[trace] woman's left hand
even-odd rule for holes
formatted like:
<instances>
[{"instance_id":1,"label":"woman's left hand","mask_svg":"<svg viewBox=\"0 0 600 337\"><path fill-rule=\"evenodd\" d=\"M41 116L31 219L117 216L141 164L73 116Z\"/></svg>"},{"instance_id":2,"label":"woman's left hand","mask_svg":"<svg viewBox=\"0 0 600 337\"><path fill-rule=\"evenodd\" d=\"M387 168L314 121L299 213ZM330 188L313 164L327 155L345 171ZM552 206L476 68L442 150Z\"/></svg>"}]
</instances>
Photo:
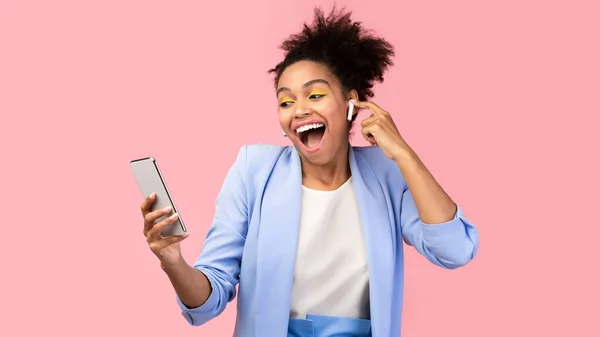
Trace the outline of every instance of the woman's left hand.
<instances>
[{"instance_id":1,"label":"woman's left hand","mask_svg":"<svg viewBox=\"0 0 600 337\"><path fill-rule=\"evenodd\" d=\"M372 111L372 115L361 122L363 138L375 146L379 146L386 156L393 161L397 160L402 153L411 149L400 134L390 114L371 101L355 101L353 106L360 108L365 108Z\"/></svg>"}]
</instances>

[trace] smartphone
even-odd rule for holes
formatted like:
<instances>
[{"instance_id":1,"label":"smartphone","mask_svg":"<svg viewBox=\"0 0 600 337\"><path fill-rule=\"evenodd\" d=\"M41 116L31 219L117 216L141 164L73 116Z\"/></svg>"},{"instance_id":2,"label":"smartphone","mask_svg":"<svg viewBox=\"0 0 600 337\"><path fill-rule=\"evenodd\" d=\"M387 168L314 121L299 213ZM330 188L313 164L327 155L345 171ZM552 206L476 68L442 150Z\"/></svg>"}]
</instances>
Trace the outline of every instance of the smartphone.
<instances>
[{"instance_id":1,"label":"smartphone","mask_svg":"<svg viewBox=\"0 0 600 337\"><path fill-rule=\"evenodd\" d=\"M157 210L166 207L171 207L171 212L160 218L155 222L157 223L175 213L179 213L168 190L166 183L155 159L151 157L147 157L130 161L130 166L144 198L147 198L151 193L156 193L156 198L151 207L151 211ZM178 219L164 228L160 235L165 237L170 236L182 236L186 234L187 230L182 219L180 213Z\"/></svg>"}]
</instances>

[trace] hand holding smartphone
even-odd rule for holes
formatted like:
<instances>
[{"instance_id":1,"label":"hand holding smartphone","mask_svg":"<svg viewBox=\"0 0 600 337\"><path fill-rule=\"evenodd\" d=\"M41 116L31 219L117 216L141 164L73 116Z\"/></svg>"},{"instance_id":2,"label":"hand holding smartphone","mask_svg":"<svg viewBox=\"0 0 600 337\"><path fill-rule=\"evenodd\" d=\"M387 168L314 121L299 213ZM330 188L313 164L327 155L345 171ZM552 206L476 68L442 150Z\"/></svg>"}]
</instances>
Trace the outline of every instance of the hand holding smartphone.
<instances>
[{"instance_id":1,"label":"hand holding smartphone","mask_svg":"<svg viewBox=\"0 0 600 337\"><path fill-rule=\"evenodd\" d=\"M166 219L177 212L178 217L175 221L166 226L161 232L162 237L179 236L183 236L187 234L187 230L169 192L162 174L155 159L150 157L133 160L129 163L144 198L148 198L153 193L157 194L151 206L150 212L169 207L171 208L171 212L167 213L156 220L157 223Z\"/></svg>"}]
</instances>

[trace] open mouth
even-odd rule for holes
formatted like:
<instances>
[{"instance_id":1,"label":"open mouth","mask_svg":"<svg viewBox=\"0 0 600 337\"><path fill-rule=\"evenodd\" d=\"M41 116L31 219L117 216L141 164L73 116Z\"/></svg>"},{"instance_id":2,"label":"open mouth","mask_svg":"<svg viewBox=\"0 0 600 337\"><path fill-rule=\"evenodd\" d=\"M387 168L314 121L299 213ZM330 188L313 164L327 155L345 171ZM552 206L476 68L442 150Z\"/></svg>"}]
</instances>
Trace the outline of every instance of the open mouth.
<instances>
[{"instance_id":1,"label":"open mouth","mask_svg":"<svg viewBox=\"0 0 600 337\"><path fill-rule=\"evenodd\" d=\"M325 132L326 128L324 124L320 123L314 123L299 127L296 131L298 136L300 140L306 147L311 148L315 148L320 144Z\"/></svg>"}]
</instances>

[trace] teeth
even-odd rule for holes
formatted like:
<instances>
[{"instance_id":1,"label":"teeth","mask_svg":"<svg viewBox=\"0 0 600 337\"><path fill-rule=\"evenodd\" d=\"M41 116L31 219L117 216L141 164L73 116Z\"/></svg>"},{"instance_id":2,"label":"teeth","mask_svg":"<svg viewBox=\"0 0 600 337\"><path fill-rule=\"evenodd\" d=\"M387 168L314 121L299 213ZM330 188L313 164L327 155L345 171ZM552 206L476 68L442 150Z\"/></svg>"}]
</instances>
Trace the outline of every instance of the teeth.
<instances>
[{"instance_id":1,"label":"teeth","mask_svg":"<svg viewBox=\"0 0 600 337\"><path fill-rule=\"evenodd\" d=\"M324 124L318 123L313 123L315 124L310 124L302 126L296 129L297 134L307 131L307 130L319 128L324 126Z\"/></svg>"}]
</instances>

